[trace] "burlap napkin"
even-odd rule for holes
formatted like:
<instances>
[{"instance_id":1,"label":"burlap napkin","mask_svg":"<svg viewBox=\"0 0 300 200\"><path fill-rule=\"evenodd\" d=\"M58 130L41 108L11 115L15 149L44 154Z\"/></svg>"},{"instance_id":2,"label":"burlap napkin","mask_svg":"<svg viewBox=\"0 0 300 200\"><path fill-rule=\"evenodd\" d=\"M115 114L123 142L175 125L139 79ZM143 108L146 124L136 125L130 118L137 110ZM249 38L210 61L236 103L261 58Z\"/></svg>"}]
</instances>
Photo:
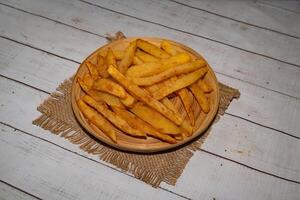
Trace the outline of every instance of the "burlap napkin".
<instances>
[{"instance_id":1,"label":"burlap napkin","mask_svg":"<svg viewBox=\"0 0 300 200\"><path fill-rule=\"evenodd\" d=\"M238 98L240 94L238 90L225 85L219 82L220 94L220 101L218 113L214 121L208 130L204 134L188 144L179 148L167 152L151 154L141 154L125 152L112 148L101 142L92 136L80 126L76 119L71 106L71 87L73 78L66 80L51 94L49 98L42 103L37 109L43 114L32 123L55 134L67 139L71 142L80 146L81 149L91 154L98 155L100 159L113 165L123 170L132 174L139 179L155 187L158 187L162 181L171 185L175 185L176 181L180 176L189 160L192 156L194 151L199 150L201 145L209 133L211 127L225 111L233 98ZM121 33L117 33L113 40L124 37Z\"/></svg>"}]
</instances>

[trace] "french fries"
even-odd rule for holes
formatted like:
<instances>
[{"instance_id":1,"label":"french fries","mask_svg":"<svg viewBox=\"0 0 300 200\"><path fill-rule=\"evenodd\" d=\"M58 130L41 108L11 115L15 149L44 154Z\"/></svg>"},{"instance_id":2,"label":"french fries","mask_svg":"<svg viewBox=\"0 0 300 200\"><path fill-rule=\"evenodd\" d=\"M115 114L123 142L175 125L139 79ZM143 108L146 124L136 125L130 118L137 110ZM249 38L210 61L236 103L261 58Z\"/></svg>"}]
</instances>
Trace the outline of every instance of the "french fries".
<instances>
[{"instance_id":1,"label":"french fries","mask_svg":"<svg viewBox=\"0 0 300 200\"><path fill-rule=\"evenodd\" d=\"M85 103L89 105L95 109L100 113L108 120L114 125L126 133L133 136L138 136L145 137L146 135L145 133L139 130L134 129L123 119L113 112L109 110L109 109L106 104L97 102L91 97L87 95L86 95L82 98Z\"/></svg>"},{"instance_id":2,"label":"french fries","mask_svg":"<svg viewBox=\"0 0 300 200\"><path fill-rule=\"evenodd\" d=\"M117 143L117 134L116 130L112 124L99 114L93 109L87 105L81 100L78 100L77 103L79 109L89 122L93 124L105 133L113 142Z\"/></svg>"},{"instance_id":3,"label":"french fries","mask_svg":"<svg viewBox=\"0 0 300 200\"><path fill-rule=\"evenodd\" d=\"M169 54L162 50L158 47L147 41L140 39L139 38L136 42L137 47L138 47L144 51L158 58L169 58L170 56Z\"/></svg>"},{"instance_id":4,"label":"french fries","mask_svg":"<svg viewBox=\"0 0 300 200\"><path fill-rule=\"evenodd\" d=\"M191 125L193 126L195 125L195 121L194 114L192 108L193 98L192 100L190 93L189 95L189 91L185 88L182 89L177 92L177 93L179 96L183 104L189 118Z\"/></svg>"},{"instance_id":5,"label":"french fries","mask_svg":"<svg viewBox=\"0 0 300 200\"><path fill-rule=\"evenodd\" d=\"M190 87L190 89L194 95L200 106L204 113L208 113L210 111L210 107L208 99L206 97L200 88L198 84L192 84Z\"/></svg>"},{"instance_id":6,"label":"french fries","mask_svg":"<svg viewBox=\"0 0 300 200\"><path fill-rule=\"evenodd\" d=\"M195 103L199 104L204 114L210 113L210 101L211 95L206 96L206 93L213 92L213 88L203 78L209 69L206 62L201 58L196 59L189 51L167 40L163 40L160 44L157 43L153 44L145 40L139 39L131 40L127 47L111 45L113 46L101 49L99 53L87 60L84 64L89 71L81 76L77 76L77 81L84 93L76 102L79 109L87 122L97 127L107 135L113 142L117 143L118 139L123 140L123 137L118 138L119 134L125 133L129 136L138 138L137 141L152 137L167 143L174 144L185 139L193 135L193 130L197 128L199 118L194 113L193 107ZM156 141L152 139L148 141Z\"/></svg>"},{"instance_id":7,"label":"french fries","mask_svg":"<svg viewBox=\"0 0 300 200\"><path fill-rule=\"evenodd\" d=\"M151 125L159 131L163 133L170 134L176 134L180 133L180 128L176 126L173 122L166 118L161 114L155 110L139 102L140 103L136 103L133 108L130 109L131 113L132 112L144 121L145 121Z\"/></svg>"},{"instance_id":8,"label":"french fries","mask_svg":"<svg viewBox=\"0 0 300 200\"><path fill-rule=\"evenodd\" d=\"M171 86L166 86L161 88L153 93L152 92L152 96L156 99L159 100L172 93L178 90L186 87L197 81L200 78L205 75L205 74L208 70L206 67L204 68L202 68L195 71L186 75L184 75L181 77L180 77L171 84Z\"/></svg>"},{"instance_id":9,"label":"french fries","mask_svg":"<svg viewBox=\"0 0 300 200\"><path fill-rule=\"evenodd\" d=\"M140 59L145 63L150 62L158 62L159 60L159 59L151 55L140 50L137 50L136 52L136 56Z\"/></svg>"},{"instance_id":10,"label":"french fries","mask_svg":"<svg viewBox=\"0 0 300 200\"><path fill-rule=\"evenodd\" d=\"M165 134L163 134L158 131L150 125L144 121L142 120L132 113L124 109L121 109L116 107L112 107L113 111L124 119L134 128L146 133L151 136L152 136L161 140L169 143L174 144L176 143L176 140L170 136Z\"/></svg>"},{"instance_id":11,"label":"french fries","mask_svg":"<svg viewBox=\"0 0 300 200\"><path fill-rule=\"evenodd\" d=\"M165 116L176 124L180 126L183 120L182 117L178 115L171 110L166 107L161 103L155 99L145 90L139 87L130 81L113 66L111 64L108 69L108 73L118 82L123 85L126 89L139 99Z\"/></svg>"},{"instance_id":12,"label":"french fries","mask_svg":"<svg viewBox=\"0 0 300 200\"><path fill-rule=\"evenodd\" d=\"M119 71L123 74L127 71L128 67L132 64L135 54L137 44L136 41L134 41L129 44L129 45L126 49L122 59L119 65Z\"/></svg>"},{"instance_id":13,"label":"french fries","mask_svg":"<svg viewBox=\"0 0 300 200\"><path fill-rule=\"evenodd\" d=\"M162 60L158 62L151 62L145 63L138 65L133 66L128 69L126 73L126 76L135 77L141 77L150 76L164 71L170 68L186 63L190 61L190 56L184 53L183 53L175 56L173 56L168 59Z\"/></svg>"},{"instance_id":14,"label":"french fries","mask_svg":"<svg viewBox=\"0 0 300 200\"><path fill-rule=\"evenodd\" d=\"M126 92L123 87L109 79L102 79L100 78L96 80L93 85L93 89L109 93L116 96L120 97L121 99L125 99L127 95L126 96Z\"/></svg>"},{"instance_id":15,"label":"french fries","mask_svg":"<svg viewBox=\"0 0 300 200\"><path fill-rule=\"evenodd\" d=\"M202 60L195 60L195 61L174 67L155 75L146 77L132 77L131 80L137 85L145 86L152 85L156 83L171 77L174 76L182 74L191 72L196 70L200 68L205 66L207 64Z\"/></svg>"}]
</instances>

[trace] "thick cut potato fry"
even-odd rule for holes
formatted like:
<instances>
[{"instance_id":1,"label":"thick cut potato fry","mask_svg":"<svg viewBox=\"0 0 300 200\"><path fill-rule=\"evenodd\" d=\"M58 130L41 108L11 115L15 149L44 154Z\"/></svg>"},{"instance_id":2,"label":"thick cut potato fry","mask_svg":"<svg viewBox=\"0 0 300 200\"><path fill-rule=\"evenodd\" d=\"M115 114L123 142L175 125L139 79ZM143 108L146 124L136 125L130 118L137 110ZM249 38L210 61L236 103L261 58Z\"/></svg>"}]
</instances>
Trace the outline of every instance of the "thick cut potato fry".
<instances>
[{"instance_id":1,"label":"thick cut potato fry","mask_svg":"<svg viewBox=\"0 0 300 200\"><path fill-rule=\"evenodd\" d=\"M137 47L150 54L158 58L169 58L170 56L169 54L162 50L160 48L149 42L141 39L138 39L137 42Z\"/></svg>"},{"instance_id":2,"label":"thick cut potato fry","mask_svg":"<svg viewBox=\"0 0 300 200\"><path fill-rule=\"evenodd\" d=\"M132 107L135 102L135 98L130 95L127 93L126 92L126 97L124 99L120 99L123 104L127 107Z\"/></svg>"},{"instance_id":3,"label":"thick cut potato fry","mask_svg":"<svg viewBox=\"0 0 300 200\"><path fill-rule=\"evenodd\" d=\"M149 124L142 120L132 113L124 109L121 109L116 107L112 107L113 111L127 121L131 126L132 127L143 132L147 133L147 135L154 137L161 140L172 144L176 143L176 140L170 136L165 134L163 134L158 131L153 127Z\"/></svg>"},{"instance_id":4,"label":"thick cut potato fry","mask_svg":"<svg viewBox=\"0 0 300 200\"><path fill-rule=\"evenodd\" d=\"M206 83L201 79L199 79L197 83L198 83L199 86L204 93L209 93L213 91L213 88L212 88Z\"/></svg>"},{"instance_id":5,"label":"thick cut potato fry","mask_svg":"<svg viewBox=\"0 0 300 200\"><path fill-rule=\"evenodd\" d=\"M151 76L158 73L162 72L170 68L186 63L190 61L190 56L184 53L173 56L168 59L165 59L158 62L154 62L144 63L140 65L136 65L129 68L126 74L126 76L135 77L142 77Z\"/></svg>"},{"instance_id":6,"label":"thick cut potato fry","mask_svg":"<svg viewBox=\"0 0 300 200\"><path fill-rule=\"evenodd\" d=\"M143 62L139 57L135 56L134 55L133 62L134 65L143 64Z\"/></svg>"},{"instance_id":7,"label":"thick cut potato fry","mask_svg":"<svg viewBox=\"0 0 300 200\"><path fill-rule=\"evenodd\" d=\"M135 136L144 136L145 138L146 134L145 133L139 130L137 130L131 127L124 119L120 117L116 114L114 112L110 111L106 104L97 102L91 97L87 95L86 95L83 97L83 101L95 109L100 113L108 120L117 127L124 132L130 135Z\"/></svg>"},{"instance_id":8,"label":"thick cut potato fry","mask_svg":"<svg viewBox=\"0 0 300 200\"><path fill-rule=\"evenodd\" d=\"M89 95L95 100L98 101L102 101L106 103L111 106L114 106L120 108L125 108L118 97L115 96L108 93L99 91L93 90L86 85L81 79L79 76L77 80L83 90L84 91Z\"/></svg>"},{"instance_id":9,"label":"thick cut potato fry","mask_svg":"<svg viewBox=\"0 0 300 200\"><path fill-rule=\"evenodd\" d=\"M127 95L125 89L123 87L116 83L111 80L102 78L103 79L98 79L94 82L93 87L94 89L109 93L113 95L117 96L123 99L125 99Z\"/></svg>"},{"instance_id":10,"label":"thick cut potato fry","mask_svg":"<svg viewBox=\"0 0 300 200\"><path fill-rule=\"evenodd\" d=\"M204 113L208 113L210 111L210 107L208 99L206 97L203 92L200 88L198 84L193 84L189 87L192 92L194 96L198 102L200 106Z\"/></svg>"},{"instance_id":11,"label":"thick cut potato fry","mask_svg":"<svg viewBox=\"0 0 300 200\"><path fill-rule=\"evenodd\" d=\"M126 74L125 73L130 65L132 64L135 54L137 43L136 45L136 41L134 41L129 44L129 45L126 49L123 57L119 65L119 69L122 74Z\"/></svg>"},{"instance_id":12,"label":"thick cut potato fry","mask_svg":"<svg viewBox=\"0 0 300 200\"><path fill-rule=\"evenodd\" d=\"M118 50L113 50L113 54L114 54L116 60L121 60L122 59L124 55L124 51ZM98 53L100 54L99 55L103 56L101 57L106 57L107 56L107 52L109 51L102 51Z\"/></svg>"},{"instance_id":13,"label":"thick cut potato fry","mask_svg":"<svg viewBox=\"0 0 300 200\"><path fill-rule=\"evenodd\" d=\"M93 79L89 73L88 73L84 75L82 81L83 79L83 81L87 86L89 89L92 88L93 84L94 84L94 80Z\"/></svg>"},{"instance_id":14,"label":"thick cut potato fry","mask_svg":"<svg viewBox=\"0 0 300 200\"><path fill-rule=\"evenodd\" d=\"M93 62L88 61L87 60L86 65L90 73L92 78L95 80L99 77L98 70L97 71L97 66L92 63Z\"/></svg>"},{"instance_id":15,"label":"thick cut potato fry","mask_svg":"<svg viewBox=\"0 0 300 200\"><path fill-rule=\"evenodd\" d=\"M155 75L147 77L132 77L131 79L135 84L143 86L152 85L156 83L171 77L174 76L179 75L184 73L188 73L196 70L206 65L205 61L201 60L195 60L195 61L174 67Z\"/></svg>"},{"instance_id":16,"label":"thick cut potato fry","mask_svg":"<svg viewBox=\"0 0 300 200\"><path fill-rule=\"evenodd\" d=\"M205 73L209 70L205 67L197 70L191 73L184 75L183 75L175 80L171 86L165 86L154 92L152 95L155 99L159 100L172 93L178 90L186 87L192 84L198 80L200 78L205 75Z\"/></svg>"},{"instance_id":17,"label":"thick cut potato fry","mask_svg":"<svg viewBox=\"0 0 300 200\"><path fill-rule=\"evenodd\" d=\"M115 67L111 65L108 69L108 73L118 82L122 85L137 98L156 110L172 121L177 125L181 125L183 121L182 117L178 115L171 110L166 107L161 103L155 99L145 90L139 87L133 83L116 69Z\"/></svg>"},{"instance_id":18,"label":"thick cut potato fry","mask_svg":"<svg viewBox=\"0 0 300 200\"><path fill-rule=\"evenodd\" d=\"M107 69L106 58L107 57L104 57L99 54L98 53L97 60L97 69L98 73L101 77L105 77L104 78L108 76L108 74L106 70Z\"/></svg>"},{"instance_id":19,"label":"thick cut potato fry","mask_svg":"<svg viewBox=\"0 0 300 200\"><path fill-rule=\"evenodd\" d=\"M109 48L106 56L106 63L108 66L111 65L116 65L116 61L115 57L111 48Z\"/></svg>"},{"instance_id":20,"label":"thick cut potato fry","mask_svg":"<svg viewBox=\"0 0 300 200\"><path fill-rule=\"evenodd\" d=\"M176 51L168 40L163 40L161 43L161 48L167 52L169 54L173 56L178 54L178 52Z\"/></svg>"},{"instance_id":21,"label":"thick cut potato fry","mask_svg":"<svg viewBox=\"0 0 300 200\"><path fill-rule=\"evenodd\" d=\"M117 138L116 133L117 133L115 128L112 124L99 114L93 109L86 104L81 100L80 99L77 103L79 109L89 122L93 124L101 130L114 142L117 143Z\"/></svg>"},{"instance_id":22,"label":"thick cut potato fry","mask_svg":"<svg viewBox=\"0 0 300 200\"><path fill-rule=\"evenodd\" d=\"M145 63L150 62L158 62L159 60L159 59L151 55L140 50L137 50L136 52L136 56L140 59Z\"/></svg>"},{"instance_id":23,"label":"thick cut potato fry","mask_svg":"<svg viewBox=\"0 0 300 200\"><path fill-rule=\"evenodd\" d=\"M177 134L181 132L180 128L176 126L173 122L166 118L161 114L155 110L147 106L140 102L138 103L136 103L132 109L129 109L140 118L148 123L155 128L160 132L168 134Z\"/></svg>"},{"instance_id":24,"label":"thick cut potato fry","mask_svg":"<svg viewBox=\"0 0 300 200\"><path fill-rule=\"evenodd\" d=\"M191 125L194 126L195 124L195 120L194 113L192 109L193 100L192 96L188 90L189 89L184 88L180 90L177 93L181 100L188 115Z\"/></svg>"}]
</instances>

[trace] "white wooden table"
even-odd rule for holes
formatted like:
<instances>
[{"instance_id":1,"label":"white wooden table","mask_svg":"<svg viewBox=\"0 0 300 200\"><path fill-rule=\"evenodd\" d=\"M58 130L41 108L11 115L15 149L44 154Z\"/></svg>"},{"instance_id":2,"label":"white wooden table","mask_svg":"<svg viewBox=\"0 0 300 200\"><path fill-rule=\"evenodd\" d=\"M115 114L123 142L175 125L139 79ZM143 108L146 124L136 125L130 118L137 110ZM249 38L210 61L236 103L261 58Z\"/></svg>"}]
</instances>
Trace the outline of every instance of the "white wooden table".
<instances>
[{"instance_id":1,"label":"white wooden table","mask_svg":"<svg viewBox=\"0 0 300 200\"><path fill-rule=\"evenodd\" d=\"M300 199L300 1L265 1L169 0L160 1L110 0L103 1L91 0L0 0L0 124L1 128L0 143L0 199L148 199ZM239 100L232 103L226 113L215 126L200 151L195 153L175 186L164 184L156 189L87 153L65 140L31 124L32 120L39 116L36 108L60 82L74 74L81 61L94 50L107 42L104 37L106 33L113 33L120 30L129 36L152 36L169 38L185 44L200 52L208 61L216 72L219 81L240 89L242 95Z\"/></svg>"}]
</instances>

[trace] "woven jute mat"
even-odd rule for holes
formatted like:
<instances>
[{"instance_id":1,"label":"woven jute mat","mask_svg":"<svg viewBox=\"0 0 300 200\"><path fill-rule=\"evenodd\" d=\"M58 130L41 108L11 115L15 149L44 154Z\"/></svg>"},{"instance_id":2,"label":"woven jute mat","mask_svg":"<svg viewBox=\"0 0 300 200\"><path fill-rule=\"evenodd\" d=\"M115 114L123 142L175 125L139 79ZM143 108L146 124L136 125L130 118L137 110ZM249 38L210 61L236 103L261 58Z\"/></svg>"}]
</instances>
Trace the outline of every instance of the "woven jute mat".
<instances>
[{"instance_id":1,"label":"woven jute mat","mask_svg":"<svg viewBox=\"0 0 300 200\"><path fill-rule=\"evenodd\" d=\"M51 93L49 98L48 98L36 109L43 114L32 123L42 128L62 137L79 146L83 150L94 155L99 155L100 159L117 167L127 172L132 174L137 178L155 187L158 187L162 181L173 186L182 173L183 170L195 151L199 150L202 144L209 133L214 123L222 116L232 100L239 97L240 94L238 90L225 85L219 82L220 96L220 100L218 113L214 121L204 134L187 144L179 148L165 152L152 154L140 154L120 151L104 144L92 136L86 131L81 126L76 119L71 106L71 89L73 77L72 77L59 85L55 92ZM118 32L115 37L109 39L112 40L119 39L125 36Z\"/></svg>"}]
</instances>

